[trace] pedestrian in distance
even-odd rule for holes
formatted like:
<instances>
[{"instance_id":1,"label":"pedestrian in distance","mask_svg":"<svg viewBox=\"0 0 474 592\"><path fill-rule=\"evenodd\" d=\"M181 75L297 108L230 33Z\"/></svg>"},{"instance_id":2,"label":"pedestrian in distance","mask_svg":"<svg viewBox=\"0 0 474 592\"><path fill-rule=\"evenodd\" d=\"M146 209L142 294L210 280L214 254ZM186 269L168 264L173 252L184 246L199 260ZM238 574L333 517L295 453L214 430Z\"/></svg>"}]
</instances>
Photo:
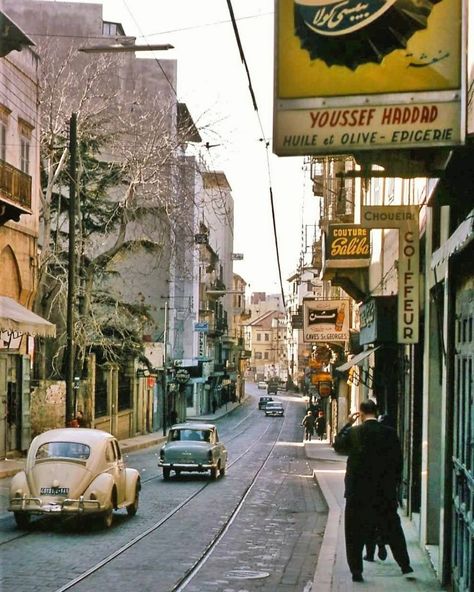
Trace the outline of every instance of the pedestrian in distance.
<instances>
[{"instance_id":1,"label":"pedestrian in distance","mask_svg":"<svg viewBox=\"0 0 474 592\"><path fill-rule=\"evenodd\" d=\"M317 434L320 440L323 440L324 437L326 432L326 418L323 411L319 411L315 421L316 431Z\"/></svg>"},{"instance_id":2,"label":"pedestrian in distance","mask_svg":"<svg viewBox=\"0 0 474 592\"><path fill-rule=\"evenodd\" d=\"M313 433L314 435L315 417L309 409L304 417L301 424L304 428L305 432L304 439L310 441L311 441Z\"/></svg>"},{"instance_id":3,"label":"pedestrian in distance","mask_svg":"<svg viewBox=\"0 0 474 592\"><path fill-rule=\"evenodd\" d=\"M398 487L401 481L402 463L402 454L400 442L395 430L377 421L377 408L373 399L360 403L359 411L350 415L347 423L336 436L334 446L336 452L348 454L345 482L345 530L347 562L354 582L362 582L363 564L362 554L364 545L376 540L378 530L379 535L390 547L393 556L404 574L412 573L405 538L398 513ZM362 424L352 427L359 418Z\"/></svg>"}]
</instances>

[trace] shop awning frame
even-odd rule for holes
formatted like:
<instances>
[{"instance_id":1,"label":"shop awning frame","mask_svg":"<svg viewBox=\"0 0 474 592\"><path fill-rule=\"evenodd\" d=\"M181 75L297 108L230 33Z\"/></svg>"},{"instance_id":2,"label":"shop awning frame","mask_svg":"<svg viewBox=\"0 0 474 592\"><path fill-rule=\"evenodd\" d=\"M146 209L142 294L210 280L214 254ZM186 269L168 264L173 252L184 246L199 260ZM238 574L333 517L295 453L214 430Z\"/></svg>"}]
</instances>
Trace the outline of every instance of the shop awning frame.
<instances>
[{"instance_id":1,"label":"shop awning frame","mask_svg":"<svg viewBox=\"0 0 474 592\"><path fill-rule=\"evenodd\" d=\"M364 351L363 351L356 355L348 361L340 366L334 369L339 372L345 372L349 370L353 366L359 365L368 357L373 353L383 346L379 345L375 347Z\"/></svg>"},{"instance_id":2,"label":"shop awning frame","mask_svg":"<svg viewBox=\"0 0 474 592\"><path fill-rule=\"evenodd\" d=\"M32 335L33 336L52 337L56 337L56 326L52 323L39 316L11 298L4 296L0 296L0 331L14 332Z\"/></svg>"}]
</instances>

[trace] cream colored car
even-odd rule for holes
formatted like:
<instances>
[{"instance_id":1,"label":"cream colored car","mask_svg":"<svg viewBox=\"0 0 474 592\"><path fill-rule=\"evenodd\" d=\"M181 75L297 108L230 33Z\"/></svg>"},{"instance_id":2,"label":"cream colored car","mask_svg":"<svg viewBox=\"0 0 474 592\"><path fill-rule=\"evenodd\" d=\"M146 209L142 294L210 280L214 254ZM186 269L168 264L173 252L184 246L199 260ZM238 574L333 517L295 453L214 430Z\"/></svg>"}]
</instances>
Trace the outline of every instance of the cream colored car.
<instances>
[{"instance_id":1,"label":"cream colored car","mask_svg":"<svg viewBox=\"0 0 474 592\"><path fill-rule=\"evenodd\" d=\"M46 431L33 439L28 452L25 469L13 477L10 488L10 502L8 510L13 512L18 527L23 529L28 528L32 515L53 516L96 516L105 528L111 527L113 519L113 510L124 508L130 516L135 515L138 509L140 485L140 476L137 470L125 467L118 441L110 434L101 430L77 428L65 428Z\"/></svg>"}]
</instances>

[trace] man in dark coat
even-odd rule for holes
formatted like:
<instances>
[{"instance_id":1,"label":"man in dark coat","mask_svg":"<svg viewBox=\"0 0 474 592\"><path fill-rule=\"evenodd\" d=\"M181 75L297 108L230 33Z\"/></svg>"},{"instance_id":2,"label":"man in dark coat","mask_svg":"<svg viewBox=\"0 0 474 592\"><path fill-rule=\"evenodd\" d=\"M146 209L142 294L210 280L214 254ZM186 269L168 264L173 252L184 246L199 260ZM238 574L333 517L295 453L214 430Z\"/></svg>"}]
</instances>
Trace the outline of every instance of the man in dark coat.
<instances>
[{"instance_id":1,"label":"man in dark coat","mask_svg":"<svg viewBox=\"0 0 474 592\"><path fill-rule=\"evenodd\" d=\"M363 570L362 551L365 543L374 539L376 530L380 529L383 540L389 544L394 558L405 575L412 572L405 539L397 509L397 490L401 479L402 463L401 445L395 430L377 421L377 409L374 401L368 400L361 403L358 413L353 413L335 439L334 448L337 452L348 454L347 466L345 478L345 496L346 500L345 519L346 554L353 581L361 583ZM359 417L362 422L361 426L351 427Z\"/></svg>"},{"instance_id":2,"label":"man in dark coat","mask_svg":"<svg viewBox=\"0 0 474 592\"><path fill-rule=\"evenodd\" d=\"M315 418L310 410L308 410L307 413L303 419L301 424L304 428L305 430L305 434L304 439L310 441L314 432Z\"/></svg>"},{"instance_id":3,"label":"man in dark coat","mask_svg":"<svg viewBox=\"0 0 474 592\"><path fill-rule=\"evenodd\" d=\"M320 440L322 440L326 432L326 418L323 411L319 411L315 421L316 432Z\"/></svg>"}]
</instances>

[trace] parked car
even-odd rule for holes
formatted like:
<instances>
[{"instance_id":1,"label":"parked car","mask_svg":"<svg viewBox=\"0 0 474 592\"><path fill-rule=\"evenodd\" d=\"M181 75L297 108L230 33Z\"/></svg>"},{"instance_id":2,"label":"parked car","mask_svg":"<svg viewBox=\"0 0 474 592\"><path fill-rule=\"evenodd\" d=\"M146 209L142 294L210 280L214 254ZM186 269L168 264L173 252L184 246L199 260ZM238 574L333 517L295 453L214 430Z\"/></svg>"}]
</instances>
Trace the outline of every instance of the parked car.
<instances>
[{"instance_id":1,"label":"parked car","mask_svg":"<svg viewBox=\"0 0 474 592\"><path fill-rule=\"evenodd\" d=\"M257 384L257 388L260 389L267 389L267 383L264 381L259 381Z\"/></svg>"},{"instance_id":2,"label":"parked car","mask_svg":"<svg viewBox=\"0 0 474 592\"><path fill-rule=\"evenodd\" d=\"M226 448L223 443L219 441L218 431L214 424L204 423L186 423L173 425L169 432L167 441L160 451L160 457L158 465L163 468L163 479L169 479L172 470L178 475L182 472L204 472L209 471L212 478L225 475L228 455Z\"/></svg>"},{"instance_id":3,"label":"parked car","mask_svg":"<svg viewBox=\"0 0 474 592\"><path fill-rule=\"evenodd\" d=\"M265 409L267 403L273 401L273 398L269 396L261 396L259 399L258 405L258 409L261 410Z\"/></svg>"},{"instance_id":4,"label":"parked car","mask_svg":"<svg viewBox=\"0 0 474 592\"><path fill-rule=\"evenodd\" d=\"M265 416L284 416L284 409L282 403L277 401L274 401L267 403L265 407Z\"/></svg>"},{"instance_id":5,"label":"parked car","mask_svg":"<svg viewBox=\"0 0 474 592\"><path fill-rule=\"evenodd\" d=\"M61 428L47 431L35 437L30 445L26 460L25 469L14 476L10 486L10 501L8 510L13 512L18 527L26 530L33 515L61 517L82 516L96 516L106 529L112 525L114 509L126 509L129 516L134 516L137 511L141 486L139 472L135 469L125 467L118 441L110 434L101 430L80 428Z\"/></svg>"}]
</instances>

